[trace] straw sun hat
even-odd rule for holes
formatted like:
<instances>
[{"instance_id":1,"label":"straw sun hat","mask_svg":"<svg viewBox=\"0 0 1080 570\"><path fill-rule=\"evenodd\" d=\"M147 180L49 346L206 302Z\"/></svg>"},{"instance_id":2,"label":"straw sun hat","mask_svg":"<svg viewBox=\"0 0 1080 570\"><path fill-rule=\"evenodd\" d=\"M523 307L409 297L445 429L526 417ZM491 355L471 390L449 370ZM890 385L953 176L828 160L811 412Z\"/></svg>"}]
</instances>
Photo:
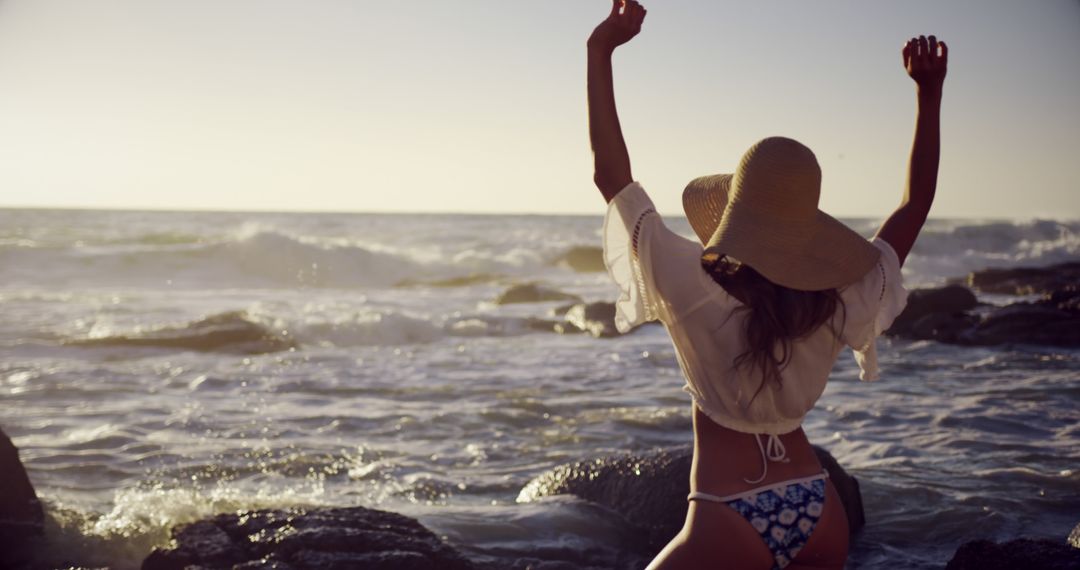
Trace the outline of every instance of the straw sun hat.
<instances>
[{"instance_id":1,"label":"straw sun hat","mask_svg":"<svg viewBox=\"0 0 1080 570\"><path fill-rule=\"evenodd\" d=\"M821 179L820 167L812 151L797 141L780 137L770 137L757 142L743 156L734 174L723 174L701 177L690 182L683 193L684 210L693 229L704 245L703 261L711 262L723 254L748 265L774 283L798 290L813 291L838 288L856 281L868 272L878 260L879 250L857 233L818 208Z\"/></svg>"}]
</instances>

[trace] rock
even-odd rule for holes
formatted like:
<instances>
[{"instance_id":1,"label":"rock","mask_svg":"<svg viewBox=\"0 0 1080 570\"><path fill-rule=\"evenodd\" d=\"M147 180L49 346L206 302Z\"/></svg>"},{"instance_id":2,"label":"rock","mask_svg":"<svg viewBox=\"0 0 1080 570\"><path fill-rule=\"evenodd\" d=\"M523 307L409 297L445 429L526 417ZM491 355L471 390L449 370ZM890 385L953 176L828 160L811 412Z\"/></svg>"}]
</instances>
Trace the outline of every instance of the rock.
<instances>
[{"instance_id":1,"label":"rock","mask_svg":"<svg viewBox=\"0 0 1080 570\"><path fill-rule=\"evenodd\" d=\"M258 354L282 351L298 346L295 341L261 324L252 321L244 311L230 311L209 316L203 319L179 326L164 327L144 332L122 335L68 341L64 344L80 346L103 346L160 348L209 352L222 352L246 354Z\"/></svg>"},{"instance_id":2,"label":"rock","mask_svg":"<svg viewBox=\"0 0 1080 570\"><path fill-rule=\"evenodd\" d=\"M43 529L44 515L42 507L25 469L19 458L18 451L9 437L0 428L0 489L4 489L0 496L0 532L5 533L0 536L8 536L7 530L27 531L31 534L40 535Z\"/></svg>"},{"instance_id":3,"label":"rock","mask_svg":"<svg viewBox=\"0 0 1080 570\"><path fill-rule=\"evenodd\" d=\"M426 281L415 279L407 279L400 281L393 286L398 287L410 287L421 286L447 288L462 287L500 281L503 277L497 274L481 273L476 273L467 275Z\"/></svg>"},{"instance_id":4,"label":"rock","mask_svg":"<svg viewBox=\"0 0 1080 570\"><path fill-rule=\"evenodd\" d=\"M226 567L249 562L251 558L243 547L214 522L208 521L199 521L182 527L179 532L174 532L173 537L178 545L170 551L155 549L144 561L143 568L183 568L190 564Z\"/></svg>"},{"instance_id":5,"label":"rock","mask_svg":"<svg viewBox=\"0 0 1080 570\"><path fill-rule=\"evenodd\" d=\"M687 507L686 497L689 491L689 475L693 449L687 446L650 454L613 456L558 466L530 481L519 493L517 503L530 502L541 497L560 494L571 494L612 509L621 515L628 521L642 527L646 537L643 547L651 553L656 553L677 533L684 523Z\"/></svg>"},{"instance_id":6,"label":"rock","mask_svg":"<svg viewBox=\"0 0 1080 570\"><path fill-rule=\"evenodd\" d=\"M935 313L922 316L911 324L904 337L920 340L934 340L946 343L960 343L963 335L980 321L979 316L962 313Z\"/></svg>"},{"instance_id":7,"label":"rock","mask_svg":"<svg viewBox=\"0 0 1080 570\"><path fill-rule=\"evenodd\" d=\"M534 283L527 283L512 286L501 294L495 301L496 304L501 305L520 303L527 303L553 301L566 301L581 302L581 298L575 295L543 287Z\"/></svg>"},{"instance_id":8,"label":"rock","mask_svg":"<svg viewBox=\"0 0 1080 570\"><path fill-rule=\"evenodd\" d=\"M688 506L689 480L693 452L689 445L652 453L611 456L559 466L533 479L521 490L517 499L519 503L532 502L541 497L559 494L571 494L607 507L617 512L629 521L641 527L646 537L643 547L653 556L683 527ZM834 482L848 515L851 533L857 532L864 524L861 496L857 481L845 472L826 450L814 446L815 451Z\"/></svg>"},{"instance_id":9,"label":"rock","mask_svg":"<svg viewBox=\"0 0 1080 570\"><path fill-rule=\"evenodd\" d=\"M1060 310L1069 312L1080 313L1080 284L1072 284L1063 288L1052 291L1044 296L1043 300L1039 304L1050 306Z\"/></svg>"},{"instance_id":10,"label":"rock","mask_svg":"<svg viewBox=\"0 0 1080 570\"><path fill-rule=\"evenodd\" d=\"M192 566L207 570L231 568L304 570L365 568L371 570L473 570L473 564L415 520L399 514L360 507L249 511L221 515L174 529L172 547L155 549L142 563L143 570L180 570Z\"/></svg>"},{"instance_id":11,"label":"rock","mask_svg":"<svg viewBox=\"0 0 1080 570\"><path fill-rule=\"evenodd\" d=\"M961 333L958 338L962 343L978 345L994 345L1006 343L1041 344L1055 346L1074 347L1080 346L1080 312L1063 311L1049 304L1031 303L1015 303L995 310L971 328Z\"/></svg>"},{"instance_id":12,"label":"rock","mask_svg":"<svg viewBox=\"0 0 1080 570\"><path fill-rule=\"evenodd\" d=\"M569 333L587 332L593 336L606 338L619 336L623 333L618 332L614 324L615 312L615 304L610 302L595 302L591 303L570 303L553 308L550 312L551 316L564 317L563 326L555 328L556 332Z\"/></svg>"},{"instance_id":13,"label":"rock","mask_svg":"<svg viewBox=\"0 0 1080 570\"><path fill-rule=\"evenodd\" d=\"M910 291L905 309L896 318L886 334L897 336L912 337L915 323L927 316L943 314L948 315L960 315L976 307L977 300L974 294L966 287L959 285L949 285L941 288L931 288L917 289Z\"/></svg>"},{"instance_id":14,"label":"rock","mask_svg":"<svg viewBox=\"0 0 1080 570\"><path fill-rule=\"evenodd\" d=\"M30 554L27 546L32 539L43 535L44 523L44 514L42 506L19 458L17 449L5 433L0 428L0 568L15 567L26 556Z\"/></svg>"},{"instance_id":15,"label":"rock","mask_svg":"<svg viewBox=\"0 0 1080 570\"><path fill-rule=\"evenodd\" d=\"M837 491L845 510L849 525L849 534L854 535L865 526L865 516L859 484L856 478L845 471L828 451L818 446L812 446L815 453L822 466L828 473L829 477Z\"/></svg>"},{"instance_id":16,"label":"rock","mask_svg":"<svg viewBox=\"0 0 1080 570\"><path fill-rule=\"evenodd\" d=\"M1080 550L1066 543L1043 539L1030 539L1022 538L999 544L988 540L978 540L965 543L959 547L951 560L947 563L946 570L1009 570L1028 569L1051 570L1074 570L1080 567Z\"/></svg>"},{"instance_id":17,"label":"rock","mask_svg":"<svg viewBox=\"0 0 1080 570\"><path fill-rule=\"evenodd\" d=\"M594 246L575 246L555 259L552 264L569 268L577 272L605 272L606 268L603 257L603 252L602 248Z\"/></svg>"},{"instance_id":18,"label":"rock","mask_svg":"<svg viewBox=\"0 0 1080 570\"><path fill-rule=\"evenodd\" d=\"M557 317L565 317L566 313L572 308L579 303L568 303L566 304L560 305L550 310L550 316Z\"/></svg>"},{"instance_id":19,"label":"rock","mask_svg":"<svg viewBox=\"0 0 1080 570\"><path fill-rule=\"evenodd\" d=\"M608 302L595 302L593 303L573 305L565 314L565 321L578 330L586 332L597 338L607 338L621 336L614 324L615 312L615 304Z\"/></svg>"},{"instance_id":20,"label":"rock","mask_svg":"<svg viewBox=\"0 0 1080 570\"><path fill-rule=\"evenodd\" d=\"M561 321L533 318L527 320L529 330L548 332L554 332L560 334L577 334L583 332L581 329L571 325L565 321Z\"/></svg>"},{"instance_id":21,"label":"rock","mask_svg":"<svg viewBox=\"0 0 1080 570\"><path fill-rule=\"evenodd\" d=\"M969 286L980 292L1025 295L1047 293L1055 289L1060 289L1069 285L1080 283L1080 262L1069 262L1041 268L1025 267L1002 269L987 269L969 274L966 281Z\"/></svg>"},{"instance_id":22,"label":"rock","mask_svg":"<svg viewBox=\"0 0 1080 570\"><path fill-rule=\"evenodd\" d=\"M919 340L933 340L941 342L966 345L1033 344L1072 347L1080 346L1080 285L1073 284L1048 292L1041 300L1034 302L1021 302L976 313L971 311L977 306L976 298L970 290L960 285L952 285L940 288L912 290L907 306L885 334Z\"/></svg>"}]
</instances>

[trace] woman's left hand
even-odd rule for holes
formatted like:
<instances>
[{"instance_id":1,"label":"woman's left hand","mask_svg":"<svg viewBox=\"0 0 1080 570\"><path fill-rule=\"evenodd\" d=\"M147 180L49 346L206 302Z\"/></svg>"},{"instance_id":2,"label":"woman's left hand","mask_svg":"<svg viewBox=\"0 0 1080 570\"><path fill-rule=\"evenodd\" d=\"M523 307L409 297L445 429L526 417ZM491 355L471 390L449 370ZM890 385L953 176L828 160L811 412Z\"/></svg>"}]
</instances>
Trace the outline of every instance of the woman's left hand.
<instances>
[{"instance_id":1,"label":"woman's left hand","mask_svg":"<svg viewBox=\"0 0 1080 570\"><path fill-rule=\"evenodd\" d=\"M595 28L588 41L588 48L611 52L617 47L629 41L639 33L644 19L647 12L637 0L613 0L612 10L608 17Z\"/></svg>"}]
</instances>

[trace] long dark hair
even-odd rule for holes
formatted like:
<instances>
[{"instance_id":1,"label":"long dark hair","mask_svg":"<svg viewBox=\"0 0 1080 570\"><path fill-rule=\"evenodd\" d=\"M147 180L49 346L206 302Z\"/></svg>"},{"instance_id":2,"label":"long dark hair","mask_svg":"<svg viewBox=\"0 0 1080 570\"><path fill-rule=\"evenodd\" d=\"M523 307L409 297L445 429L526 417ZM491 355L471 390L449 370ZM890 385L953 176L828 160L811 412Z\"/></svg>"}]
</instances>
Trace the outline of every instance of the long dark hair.
<instances>
[{"instance_id":1,"label":"long dark hair","mask_svg":"<svg viewBox=\"0 0 1080 570\"><path fill-rule=\"evenodd\" d=\"M808 335L827 323L838 340L846 319L846 308L837 289L814 291L795 290L772 282L751 267L723 256L702 261L702 266L714 281L744 305L738 309L749 313L745 320L745 334L747 349L734 359L733 366L737 368L747 366L751 369L757 368L762 374L762 380L751 401L758 395L768 382L775 382L778 387L782 386L781 371L790 360L792 353L792 342ZM838 307L843 309L840 327L833 326ZM776 354L778 345L780 356Z\"/></svg>"}]
</instances>

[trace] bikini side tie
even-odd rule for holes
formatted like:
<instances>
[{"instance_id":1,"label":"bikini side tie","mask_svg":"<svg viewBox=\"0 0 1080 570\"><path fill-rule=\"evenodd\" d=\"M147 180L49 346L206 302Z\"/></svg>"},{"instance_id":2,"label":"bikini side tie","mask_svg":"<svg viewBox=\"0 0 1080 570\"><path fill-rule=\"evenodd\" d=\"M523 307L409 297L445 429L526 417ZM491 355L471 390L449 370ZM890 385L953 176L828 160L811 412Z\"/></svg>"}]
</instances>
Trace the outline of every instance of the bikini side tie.
<instances>
[{"instance_id":1,"label":"bikini side tie","mask_svg":"<svg viewBox=\"0 0 1080 570\"><path fill-rule=\"evenodd\" d=\"M789 460L786 456L786 449L778 435L774 434L768 434L767 444L763 445L759 434L754 434L762 457L762 463L763 469L761 475L756 479L752 480L744 478L744 481L750 484L755 484L764 480L767 474L768 461L781 462L787 463Z\"/></svg>"}]
</instances>

